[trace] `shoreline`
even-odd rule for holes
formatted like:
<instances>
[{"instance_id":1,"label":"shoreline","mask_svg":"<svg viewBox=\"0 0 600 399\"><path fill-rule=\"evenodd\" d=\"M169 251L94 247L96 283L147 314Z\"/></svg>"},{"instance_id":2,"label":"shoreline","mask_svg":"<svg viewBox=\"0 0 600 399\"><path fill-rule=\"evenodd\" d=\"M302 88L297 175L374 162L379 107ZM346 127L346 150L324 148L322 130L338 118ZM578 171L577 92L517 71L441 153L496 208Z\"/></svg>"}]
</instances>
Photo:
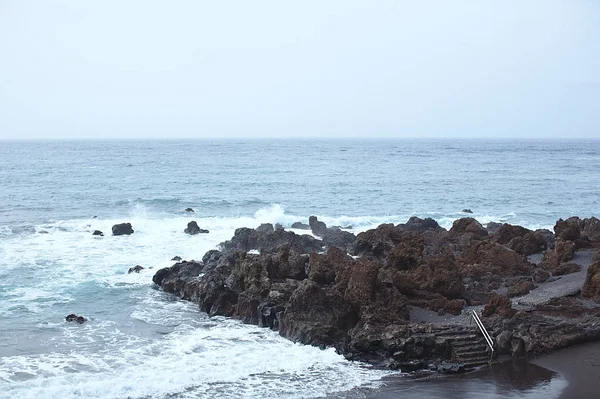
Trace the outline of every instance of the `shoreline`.
<instances>
[{"instance_id":1,"label":"shoreline","mask_svg":"<svg viewBox=\"0 0 600 399\"><path fill-rule=\"evenodd\" d=\"M530 359L516 359L506 358L490 367L485 366L478 370L463 374L445 375L434 373L423 376L409 374L393 376L384 379L382 387L351 391L344 394L332 395L327 398L351 398L388 399L400 397L404 399L430 398L434 399L461 398L497 398L584 399L596 397L600 391L600 341L584 343L561 349L555 352Z\"/></svg>"}]
</instances>

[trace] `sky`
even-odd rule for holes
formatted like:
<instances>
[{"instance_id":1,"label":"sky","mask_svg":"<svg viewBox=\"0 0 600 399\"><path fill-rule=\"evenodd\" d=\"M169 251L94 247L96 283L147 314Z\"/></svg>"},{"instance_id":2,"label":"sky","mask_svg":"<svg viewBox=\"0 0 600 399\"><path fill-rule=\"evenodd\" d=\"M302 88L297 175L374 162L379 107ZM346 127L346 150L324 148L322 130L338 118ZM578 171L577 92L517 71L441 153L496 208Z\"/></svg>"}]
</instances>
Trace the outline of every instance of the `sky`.
<instances>
[{"instance_id":1,"label":"sky","mask_svg":"<svg viewBox=\"0 0 600 399\"><path fill-rule=\"evenodd\" d=\"M287 1L113 0L93 1L71 0L0 0L0 139L298 138L600 138L600 0L536 1L453 1L319 0Z\"/></svg>"}]
</instances>

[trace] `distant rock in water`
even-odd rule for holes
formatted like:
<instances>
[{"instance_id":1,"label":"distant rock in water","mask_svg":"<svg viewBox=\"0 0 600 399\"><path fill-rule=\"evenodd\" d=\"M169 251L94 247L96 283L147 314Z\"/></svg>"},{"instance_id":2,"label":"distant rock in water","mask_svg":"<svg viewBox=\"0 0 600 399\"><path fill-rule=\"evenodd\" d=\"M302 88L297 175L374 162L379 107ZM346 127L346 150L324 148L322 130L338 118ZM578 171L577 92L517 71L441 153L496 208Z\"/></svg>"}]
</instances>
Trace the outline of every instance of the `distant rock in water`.
<instances>
[{"instance_id":1,"label":"distant rock in water","mask_svg":"<svg viewBox=\"0 0 600 399\"><path fill-rule=\"evenodd\" d=\"M196 221L192 221L188 223L187 228L183 231L187 234L193 235L200 234L204 234L209 233L209 231L204 229L201 229L198 225Z\"/></svg>"},{"instance_id":2,"label":"distant rock in water","mask_svg":"<svg viewBox=\"0 0 600 399\"><path fill-rule=\"evenodd\" d=\"M103 232L99 230L94 230L94 233L93 231L92 235L97 236L104 236Z\"/></svg>"},{"instance_id":3,"label":"distant rock in water","mask_svg":"<svg viewBox=\"0 0 600 399\"><path fill-rule=\"evenodd\" d=\"M76 322L79 324L83 324L83 323L88 320L86 319L82 316L79 316L75 314L70 314L66 316L66 321L69 322L75 321Z\"/></svg>"},{"instance_id":4,"label":"distant rock in water","mask_svg":"<svg viewBox=\"0 0 600 399\"><path fill-rule=\"evenodd\" d=\"M473 212L472 210L467 208L468 209L463 209L462 211L463 213L467 213L472 214Z\"/></svg>"},{"instance_id":5,"label":"distant rock in water","mask_svg":"<svg viewBox=\"0 0 600 399\"><path fill-rule=\"evenodd\" d=\"M171 261L174 261L179 262L183 259L179 256L176 256L171 259Z\"/></svg>"},{"instance_id":6,"label":"distant rock in water","mask_svg":"<svg viewBox=\"0 0 600 399\"><path fill-rule=\"evenodd\" d=\"M195 212L193 209L188 207L188 208L185 209L185 212Z\"/></svg>"},{"instance_id":7,"label":"distant rock in water","mask_svg":"<svg viewBox=\"0 0 600 399\"><path fill-rule=\"evenodd\" d=\"M327 225L323 222L318 220L316 216L310 216L309 219L309 225L313 234L314 234L321 237L327 230Z\"/></svg>"},{"instance_id":8,"label":"distant rock in water","mask_svg":"<svg viewBox=\"0 0 600 399\"><path fill-rule=\"evenodd\" d=\"M112 226L112 233L114 236L123 235L130 235L134 233L131 223L120 223L122 224L117 224Z\"/></svg>"},{"instance_id":9,"label":"distant rock in water","mask_svg":"<svg viewBox=\"0 0 600 399\"><path fill-rule=\"evenodd\" d=\"M128 274L135 273L133 272L138 273L145 268L140 265L136 265L135 267L129 268L128 273Z\"/></svg>"},{"instance_id":10,"label":"distant rock in water","mask_svg":"<svg viewBox=\"0 0 600 399\"><path fill-rule=\"evenodd\" d=\"M291 226L291 228L297 229L310 230L310 226L301 222L294 222Z\"/></svg>"},{"instance_id":11,"label":"distant rock in water","mask_svg":"<svg viewBox=\"0 0 600 399\"><path fill-rule=\"evenodd\" d=\"M98 218L97 217L97 215L95 215L91 218L94 219Z\"/></svg>"}]
</instances>

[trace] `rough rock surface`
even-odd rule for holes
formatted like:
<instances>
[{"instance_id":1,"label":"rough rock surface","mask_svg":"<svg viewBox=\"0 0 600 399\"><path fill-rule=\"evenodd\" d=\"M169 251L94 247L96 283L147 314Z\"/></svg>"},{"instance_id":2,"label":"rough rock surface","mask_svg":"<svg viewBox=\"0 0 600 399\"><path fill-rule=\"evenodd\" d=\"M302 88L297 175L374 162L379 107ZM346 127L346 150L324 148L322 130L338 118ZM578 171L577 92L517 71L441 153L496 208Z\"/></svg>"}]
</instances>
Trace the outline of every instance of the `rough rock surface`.
<instances>
[{"instance_id":1,"label":"rough rock surface","mask_svg":"<svg viewBox=\"0 0 600 399\"><path fill-rule=\"evenodd\" d=\"M137 266L128 269L128 274L134 273L138 273L145 268L140 265L135 265Z\"/></svg>"},{"instance_id":2,"label":"rough rock surface","mask_svg":"<svg viewBox=\"0 0 600 399\"><path fill-rule=\"evenodd\" d=\"M131 223L120 223L122 224L117 224L112 226L112 233L114 236L123 235L130 235L134 233Z\"/></svg>"},{"instance_id":3,"label":"rough rock surface","mask_svg":"<svg viewBox=\"0 0 600 399\"><path fill-rule=\"evenodd\" d=\"M209 231L204 229L201 229L198 225L196 221L192 221L187 224L186 230L185 228L184 231L187 234L193 235L200 234L204 234L209 233Z\"/></svg>"},{"instance_id":4,"label":"rough rock surface","mask_svg":"<svg viewBox=\"0 0 600 399\"><path fill-rule=\"evenodd\" d=\"M595 308L574 297L572 302L548 303L553 298L576 294L581 287L586 269L580 261L590 253L571 252L579 248L596 248L595 223L569 219L557 228L564 234L555 241L550 231L534 231L506 224L486 229L474 218L458 219L448 232L431 219L411 218L406 224L384 224L355 236L338 228L329 228L315 217L310 217L310 228L320 239L275 228L270 224L264 224L255 229L237 228L233 237L205 254L202 261L179 262L156 273L152 280L166 291L197 303L207 314L231 317L276 330L283 336L298 342L324 347L334 347L348 358L405 371L428 367L430 363L452 365L452 337L473 333L464 324L471 310L485 304L484 321L500 339L503 350L515 356L552 350L578 341L600 337L600 323L589 322L586 315ZM598 266L590 267L583 292L591 298L598 298ZM563 277L551 274L570 267L583 269ZM533 254L542 260L539 265L529 262L527 256ZM429 320L413 319L412 314L430 314ZM558 325L544 332L542 327L553 322ZM573 317L564 309L576 309ZM569 229L580 233L565 233Z\"/></svg>"},{"instance_id":5,"label":"rough rock surface","mask_svg":"<svg viewBox=\"0 0 600 399\"><path fill-rule=\"evenodd\" d=\"M103 232L99 230L94 230L92 234L92 235L97 236L104 236Z\"/></svg>"},{"instance_id":6,"label":"rough rock surface","mask_svg":"<svg viewBox=\"0 0 600 399\"><path fill-rule=\"evenodd\" d=\"M600 301L600 262L597 261L588 268L586 278L582 290L582 295L585 297L596 300L596 301Z\"/></svg>"}]
</instances>

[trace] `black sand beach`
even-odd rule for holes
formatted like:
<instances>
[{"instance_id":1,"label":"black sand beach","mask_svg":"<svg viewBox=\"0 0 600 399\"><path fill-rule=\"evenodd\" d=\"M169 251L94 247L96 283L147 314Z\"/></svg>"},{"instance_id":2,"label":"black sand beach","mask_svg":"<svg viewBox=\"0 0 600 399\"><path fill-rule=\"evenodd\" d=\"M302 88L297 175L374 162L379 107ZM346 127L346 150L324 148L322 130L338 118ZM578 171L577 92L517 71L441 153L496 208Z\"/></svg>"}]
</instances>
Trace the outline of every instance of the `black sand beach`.
<instances>
[{"instance_id":1,"label":"black sand beach","mask_svg":"<svg viewBox=\"0 0 600 399\"><path fill-rule=\"evenodd\" d=\"M529 361L522 359L508 360L467 374L446 376L435 374L427 375L390 377L384 382L384 386L375 391L359 390L330 398L357 398L380 399L402 398L406 399L429 398L439 399L470 398L492 398L503 399L507 398L584 399L600 397L600 342L592 342L564 349Z\"/></svg>"}]
</instances>

